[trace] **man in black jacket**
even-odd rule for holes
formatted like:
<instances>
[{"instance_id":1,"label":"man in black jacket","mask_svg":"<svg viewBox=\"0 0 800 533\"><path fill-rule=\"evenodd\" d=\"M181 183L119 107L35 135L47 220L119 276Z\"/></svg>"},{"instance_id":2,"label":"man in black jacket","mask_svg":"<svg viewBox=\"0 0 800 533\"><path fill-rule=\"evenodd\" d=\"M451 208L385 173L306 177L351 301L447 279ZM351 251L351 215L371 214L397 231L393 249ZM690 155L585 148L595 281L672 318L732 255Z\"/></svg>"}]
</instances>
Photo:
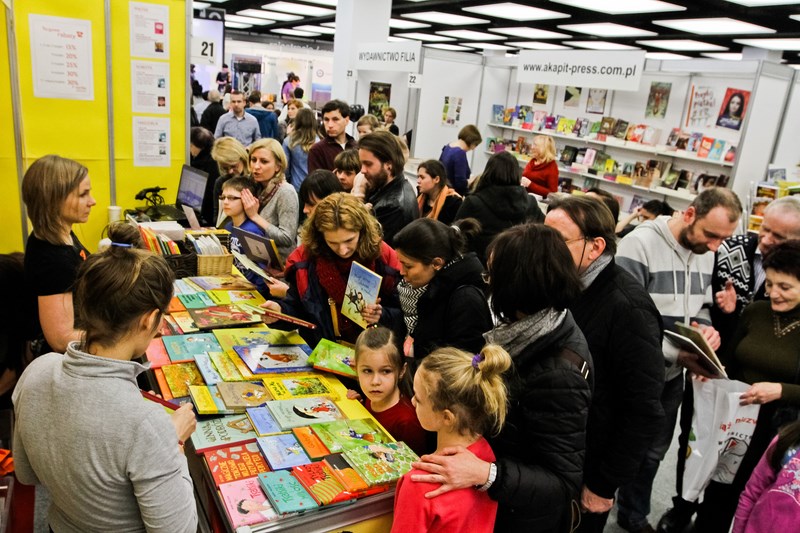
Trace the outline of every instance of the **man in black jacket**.
<instances>
[{"instance_id":1,"label":"man in black jacket","mask_svg":"<svg viewBox=\"0 0 800 533\"><path fill-rule=\"evenodd\" d=\"M226 112L221 102L222 98L221 94L215 90L208 91L209 104L203 112L200 119L200 125L213 133L216 129L217 124L221 116L225 114Z\"/></svg>"},{"instance_id":2,"label":"man in black jacket","mask_svg":"<svg viewBox=\"0 0 800 533\"><path fill-rule=\"evenodd\" d=\"M371 205L375 216L382 225L385 242L392 246L394 235L409 223L419 217L419 209L414 190L404 176L405 159L402 152L402 147L396 136L386 131L377 131L363 137L359 142L359 157L362 166L361 170L369 185L365 202Z\"/></svg>"},{"instance_id":3,"label":"man in black jacket","mask_svg":"<svg viewBox=\"0 0 800 533\"><path fill-rule=\"evenodd\" d=\"M583 288L580 299L570 310L587 340L594 364L595 387L587 425L587 443L583 485L581 495L582 520L578 531L602 533L618 487L634 479L654 436L659 432L664 419L660 399L664 378L663 354L661 349L662 327L660 315L647 291L629 274L613 262L616 249L614 220L610 211L602 202L591 198L569 197L552 203L544 223L559 231L571 253L580 275Z\"/></svg>"}]
</instances>

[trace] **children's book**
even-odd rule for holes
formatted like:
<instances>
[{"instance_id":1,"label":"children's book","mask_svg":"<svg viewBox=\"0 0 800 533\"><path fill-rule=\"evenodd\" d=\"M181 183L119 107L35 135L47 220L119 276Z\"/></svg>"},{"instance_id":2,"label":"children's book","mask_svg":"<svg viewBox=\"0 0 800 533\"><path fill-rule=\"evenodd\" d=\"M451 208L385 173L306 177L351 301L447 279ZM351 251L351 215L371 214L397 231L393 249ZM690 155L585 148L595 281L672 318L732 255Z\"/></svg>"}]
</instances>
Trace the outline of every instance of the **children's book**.
<instances>
[{"instance_id":1,"label":"children's book","mask_svg":"<svg viewBox=\"0 0 800 533\"><path fill-rule=\"evenodd\" d=\"M730 163L734 162L736 155L737 146L729 146L724 156L724 161Z\"/></svg>"},{"instance_id":2,"label":"children's book","mask_svg":"<svg viewBox=\"0 0 800 533\"><path fill-rule=\"evenodd\" d=\"M155 369L171 363L171 361L161 338L153 338L145 352L147 359L150 363L151 368Z\"/></svg>"},{"instance_id":3,"label":"children's book","mask_svg":"<svg viewBox=\"0 0 800 533\"><path fill-rule=\"evenodd\" d=\"M587 148L583 157L582 164L588 167L593 167L595 159L597 154L596 150L591 148Z\"/></svg>"},{"instance_id":4,"label":"children's book","mask_svg":"<svg viewBox=\"0 0 800 533\"><path fill-rule=\"evenodd\" d=\"M303 427L293 428L292 432L309 457L314 460L318 460L330 454L331 452L323 443L310 427L304 425Z\"/></svg>"},{"instance_id":5,"label":"children's book","mask_svg":"<svg viewBox=\"0 0 800 533\"><path fill-rule=\"evenodd\" d=\"M187 361L195 360L197 354L204 354L210 351L220 351L221 347L217 342L213 334L209 333L197 333L195 334L168 336L162 337L166 350L172 362Z\"/></svg>"},{"instance_id":6,"label":"children's book","mask_svg":"<svg viewBox=\"0 0 800 533\"><path fill-rule=\"evenodd\" d=\"M715 139L708 137L703 137L700 142L699 148L697 152L697 157L702 158L707 158L714 143Z\"/></svg>"},{"instance_id":7,"label":"children's book","mask_svg":"<svg viewBox=\"0 0 800 533\"><path fill-rule=\"evenodd\" d=\"M690 138L690 134L685 132L680 131L676 140L675 145L676 150L688 150L688 147Z\"/></svg>"},{"instance_id":8,"label":"children's book","mask_svg":"<svg viewBox=\"0 0 800 533\"><path fill-rule=\"evenodd\" d=\"M159 387L159 389L164 400L171 400L174 398L171 393L163 373L162 368L153 369L153 373Z\"/></svg>"},{"instance_id":9,"label":"children's book","mask_svg":"<svg viewBox=\"0 0 800 533\"><path fill-rule=\"evenodd\" d=\"M313 365L315 369L327 371L344 376L356 378L357 374L355 368L355 353L353 349L326 339L321 339L308 359L309 363Z\"/></svg>"},{"instance_id":10,"label":"children's book","mask_svg":"<svg viewBox=\"0 0 800 533\"><path fill-rule=\"evenodd\" d=\"M700 329L681 322L675 322L675 332L667 330L664 331L665 337L670 343L680 348L698 356L697 362L708 372L710 377L717 378L728 378L724 368L713 350L708 343Z\"/></svg>"},{"instance_id":11,"label":"children's book","mask_svg":"<svg viewBox=\"0 0 800 533\"><path fill-rule=\"evenodd\" d=\"M225 405L236 413L245 413L247 407L256 407L265 405L271 398L267 390L262 383L244 382L224 382L217 384L217 389Z\"/></svg>"},{"instance_id":12,"label":"children's book","mask_svg":"<svg viewBox=\"0 0 800 533\"><path fill-rule=\"evenodd\" d=\"M723 152L725 147L725 141L721 139L715 139L709 152L707 158L711 160L719 161L722 157Z\"/></svg>"},{"instance_id":13,"label":"children's book","mask_svg":"<svg viewBox=\"0 0 800 533\"><path fill-rule=\"evenodd\" d=\"M257 313L252 313L235 304L213 306L201 309L189 309L188 312L197 327L202 330L206 330L215 328L234 327L240 327L247 324L256 324L262 321L260 317Z\"/></svg>"},{"instance_id":14,"label":"children's book","mask_svg":"<svg viewBox=\"0 0 800 533\"><path fill-rule=\"evenodd\" d=\"M316 508L320 505L316 501L296 478L292 476L290 472L266 472L258 475L259 481L274 509L280 514L309 511Z\"/></svg>"},{"instance_id":15,"label":"children's book","mask_svg":"<svg viewBox=\"0 0 800 533\"><path fill-rule=\"evenodd\" d=\"M167 309L167 313L171 313L176 312L185 311L186 309L177 294L171 298L169 305Z\"/></svg>"},{"instance_id":16,"label":"children's book","mask_svg":"<svg viewBox=\"0 0 800 533\"><path fill-rule=\"evenodd\" d=\"M375 304L378 298L381 285L382 277L373 272L357 262L353 261L350 272L341 311L343 316L349 318L363 328L369 326L360 313L368 305Z\"/></svg>"},{"instance_id":17,"label":"children's book","mask_svg":"<svg viewBox=\"0 0 800 533\"><path fill-rule=\"evenodd\" d=\"M689 152L695 153L699 151L701 141L703 138L703 134L698 132L693 132L688 139L686 147L686 151Z\"/></svg>"},{"instance_id":18,"label":"children's book","mask_svg":"<svg viewBox=\"0 0 800 533\"><path fill-rule=\"evenodd\" d=\"M259 344L246 346L234 346L235 351L253 374L259 374L293 372L309 370L307 345L285 345Z\"/></svg>"},{"instance_id":19,"label":"children's book","mask_svg":"<svg viewBox=\"0 0 800 533\"><path fill-rule=\"evenodd\" d=\"M619 139L625 139L629 125L628 121L620 119L615 124L613 132L613 136Z\"/></svg>"},{"instance_id":20,"label":"children's book","mask_svg":"<svg viewBox=\"0 0 800 533\"><path fill-rule=\"evenodd\" d=\"M641 143L645 145L655 146L660 138L661 130L657 128L650 126L646 126L642 136Z\"/></svg>"},{"instance_id":21,"label":"children's book","mask_svg":"<svg viewBox=\"0 0 800 533\"><path fill-rule=\"evenodd\" d=\"M395 443L386 443L372 444L356 448L343 452L344 457L370 486L385 484L394 482L411 469L411 463L420 459L405 443L397 442Z\"/></svg>"},{"instance_id":22,"label":"children's book","mask_svg":"<svg viewBox=\"0 0 800 533\"><path fill-rule=\"evenodd\" d=\"M195 363L193 362L186 362L162 366L161 369L170 391L173 397L177 398L189 396L189 391L188 387L191 385L204 385L205 383Z\"/></svg>"},{"instance_id":23,"label":"children's book","mask_svg":"<svg viewBox=\"0 0 800 533\"><path fill-rule=\"evenodd\" d=\"M533 116L533 130L541 130L547 117L547 112L543 110L535 110Z\"/></svg>"},{"instance_id":24,"label":"children's book","mask_svg":"<svg viewBox=\"0 0 800 533\"><path fill-rule=\"evenodd\" d=\"M331 422L312 424L311 428L332 454L371 444L380 443L395 442L372 418L352 420L339 420Z\"/></svg>"},{"instance_id":25,"label":"children's book","mask_svg":"<svg viewBox=\"0 0 800 533\"><path fill-rule=\"evenodd\" d=\"M173 335L182 334L183 332L175 320L171 315L163 315L161 322L159 326L158 333L161 336Z\"/></svg>"},{"instance_id":26,"label":"children's book","mask_svg":"<svg viewBox=\"0 0 800 533\"><path fill-rule=\"evenodd\" d=\"M616 121L613 117L603 117L601 121L598 133L608 135L612 135Z\"/></svg>"},{"instance_id":27,"label":"children's book","mask_svg":"<svg viewBox=\"0 0 800 533\"><path fill-rule=\"evenodd\" d=\"M211 304L226 305L233 303L245 302L258 307L266 301L262 295L256 291L244 291L232 290L228 291L224 290L211 290L207 292L208 296L213 303Z\"/></svg>"},{"instance_id":28,"label":"children's book","mask_svg":"<svg viewBox=\"0 0 800 533\"><path fill-rule=\"evenodd\" d=\"M338 407L333 401L323 398L301 398L292 400L280 400L267 402L267 406L275 419L283 430L287 430L315 423L339 420L345 418Z\"/></svg>"},{"instance_id":29,"label":"children's book","mask_svg":"<svg viewBox=\"0 0 800 533\"><path fill-rule=\"evenodd\" d=\"M263 406L261 407L250 407L246 408L247 415L249 418L253 426L255 431L260 437L274 435L284 432L275 420L268 408Z\"/></svg>"},{"instance_id":30,"label":"children's book","mask_svg":"<svg viewBox=\"0 0 800 533\"><path fill-rule=\"evenodd\" d=\"M562 149L561 153L560 162L566 166L568 166L575 162L575 157L576 159L578 149L576 147L567 145Z\"/></svg>"},{"instance_id":31,"label":"children's book","mask_svg":"<svg viewBox=\"0 0 800 533\"><path fill-rule=\"evenodd\" d=\"M680 136L681 132L680 128L672 128L668 137L666 141L665 145L668 149L671 148L676 148L678 140Z\"/></svg>"},{"instance_id":32,"label":"children's book","mask_svg":"<svg viewBox=\"0 0 800 533\"><path fill-rule=\"evenodd\" d=\"M188 311L187 311L173 313L165 317L168 321L170 318L174 321L181 333L186 334L200 331L192 318Z\"/></svg>"},{"instance_id":33,"label":"children's book","mask_svg":"<svg viewBox=\"0 0 800 533\"><path fill-rule=\"evenodd\" d=\"M492 110L492 123L497 124L503 124L504 106L501 104L494 104Z\"/></svg>"},{"instance_id":34,"label":"children's book","mask_svg":"<svg viewBox=\"0 0 800 533\"><path fill-rule=\"evenodd\" d=\"M195 355L195 362L206 384L210 385L214 385L220 382L224 381L213 364L208 353L199 353Z\"/></svg>"},{"instance_id":35,"label":"children's book","mask_svg":"<svg viewBox=\"0 0 800 533\"><path fill-rule=\"evenodd\" d=\"M199 293L185 294L179 294L177 297L187 310L190 309L198 309L208 307L214 305L213 300L204 292L197 292Z\"/></svg>"},{"instance_id":36,"label":"children's book","mask_svg":"<svg viewBox=\"0 0 800 533\"><path fill-rule=\"evenodd\" d=\"M264 457L259 450L257 443L250 443L243 445L226 447L204 453L205 460L217 487L222 484L255 477L261 473L268 472L269 468Z\"/></svg>"},{"instance_id":37,"label":"children's book","mask_svg":"<svg viewBox=\"0 0 800 533\"><path fill-rule=\"evenodd\" d=\"M208 451L229 446L240 445L256 441L257 436L249 419L246 415L228 415L223 417L199 419L195 431L191 437L192 444L198 454Z\"/></svg>"},{"instance_id":38,"label":"children's book","mask_svg":"<svg viewBox=\"0 0 800 533\"><path fill-rule=\"evenodd\" d=\"M277 376L273 377L265 377L263 381L272 398L276 400L282 400L306 397L323 396L334 400L338 399L338 395L328 384L327 380L321 376Z\"/></svg>"},{"instance_id":39,"label":"children's book","mask_svg":"<svg viewBox=\"0 0 800 533\"><path fill-rule=\"evenodd\" d=\"M221 484L219 490L229 518L234 529L242 527L276 520L279 516L272 507L257 478L256 477Z\"/></svg>"},{"instance_id":40,"label":"children's book","mask_svg":"<svg viewBox=\"0 0 800 533\"><path fill-rule=\"evenodd\" d=\"M667 174L661 181L661 186L666 188L675 189L677 185L681 171L677 169L671 169Z\"/></svg>"},{"instance_id":41,"label":"children's book","mask_svg":"<svg viewBox=\"0 0 800 533\"><path fill-rule=\"evenodd\" d=\"M307 455L293 434L280 434L276 435L263 437L257 437L257 443L262 453L265 457L272 470L287 469L292 467L310 463L311 459Z\"/></svg>"},{"instance_id":42,"label":"children's book","mask_svg":"<svg viewBox=\"0 0 800 533\"><path fill-rule=\"evenodd\" d=\"M195 406L195 411L199 414L204 415L227 414L234 414L233 410L227 408L219 395L217 388L213 385L206 386L202 385L193 385L188 387L191 398Z\"/></svg>"},{"instance_id":43,"label":"children's book","mask_svg":"<svg viewBox=\"0 0 800 533\"><path fill-rule=\"evenodd\" d=\"M173 289L174 295L187 294L191 294L197 292L203 292L200 288L186 279L176 279L173 284Z\"/></svg>"},{"instance_id":44,"label":"children's book","mask_svg":"<svg viewBox=\"0 0 800 533\"><path fill-rule=\"evenodd\" d=\"M356 492L367 490L369 486L366 482L344 457L341 453L337 453L326 456L322 462L328 467L335 478L344 486L347 491Z\"/></svg>"},{"instance_id":45,"label":"children's book","mask_svg":"<svg viewBox=\"0 0 800 533\"><path fill-rule=\"evenodd\" d=\"M243 277L235 276L196 276L187 279L205 291L212 290L245 290L243 291L255 290L256 286Z\"/></svg>"},{"instance_id":46,"label":"children's book","mask_svg":"<svg viewBox=\"0 0 800 533\"><path fill-rule=\"evenodd\" d=\"M627 139L632 142L641 143L644 136L645 131L648 125L642 124L637 124L633 129Z\"/></svg>"},{"instance_id":47,"label":"children's book","mask_svg":"<svg viewBox=\"0 0 800 533\"><path fill-rule=\"evenodd\" d=\"M208 352L208 356L217 372L221 378L221 381L231 382L242 381L243 379L241 374L233 363L228 355L224 352Z\"/></svg>"},{"instance_id":48,"label":"children's book","mask_svg":"<svg viewBox=\"0 0 800 533\"><path fill-rule=\"evenodd\" d=\"M356 498L357 494L347 491L344 487L333 475L329 467L323 462L317 462L292 468L292 474L303 486L320 505L325 505L347 501Z\"/></svg>"}]
</instances>

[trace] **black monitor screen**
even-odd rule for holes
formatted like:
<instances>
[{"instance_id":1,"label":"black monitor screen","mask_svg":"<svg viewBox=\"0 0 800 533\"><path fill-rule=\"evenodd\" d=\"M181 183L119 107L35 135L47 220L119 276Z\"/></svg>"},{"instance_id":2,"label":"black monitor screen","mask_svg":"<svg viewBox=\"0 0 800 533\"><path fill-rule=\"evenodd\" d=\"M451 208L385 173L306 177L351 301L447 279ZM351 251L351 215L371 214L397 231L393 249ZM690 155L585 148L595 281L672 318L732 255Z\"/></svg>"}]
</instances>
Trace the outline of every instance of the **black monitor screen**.
<instances>
[{"instance_id":1,"label":"black monitor screen","mask_svg":"<svg viewBox=\"0 0 800 533\"><path fill-rule=\"evenodd\" d=\"M202 206L208 175L207 173L189 166L183 164L177 196L177 203L188 206L199 212Z\"/></svg>"}]
</instances>

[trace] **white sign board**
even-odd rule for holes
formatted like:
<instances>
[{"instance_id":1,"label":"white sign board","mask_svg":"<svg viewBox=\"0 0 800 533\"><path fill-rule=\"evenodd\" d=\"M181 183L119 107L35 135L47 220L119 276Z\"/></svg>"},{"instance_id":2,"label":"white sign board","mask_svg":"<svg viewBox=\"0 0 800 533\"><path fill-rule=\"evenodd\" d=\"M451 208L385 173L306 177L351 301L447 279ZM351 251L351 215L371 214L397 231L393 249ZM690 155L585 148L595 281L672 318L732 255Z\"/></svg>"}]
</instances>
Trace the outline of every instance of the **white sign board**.
<instances>
[{"instance_id":1,"label":"white sign board","mask_svg":"<svg viewBox=\"0 0 800 533\"><path fill-rule=\"evenodd\" d=\"M355 69L362 70L409 72L419 72L421 59L421 41L410 41L408 42L363 43L358 46L356 53Z\"/></svg>"},{"instance_id":2,"label":"white sign board","mask_svg":"<svg viewBox=\"0 0 800 533\"><path fill-rule=\"evenodd\" d=\"M408 74L408 89L422 89L422 74L412 72Z\"/></svg>"},{"instance_id":3,"label":"white sign board","mask_svg":"<svg viewBox=\"0 0 800 533\"><path fill-rule=\"evenodd\" d=\"M29 14L31 49L31 58L34 96L42 98L59 98L81 100L94 100L91 20L87 20Z\"/></svg>"},{"instance_id":4,"label":"white sign board","mask_svg":"<svg viewBox=\"0 0 800 533\"><path fill-rule=\"evenodd\" d=\"M523 50L518 55L517 83L533 83L608 89L623 91L638 91L645 63L645 51L590 51L586 50L554 51L545 51Z\"/></svg>"},{"instance_id":5,"label":"white sign board","mask_svg":"<svg viewBox=\"0 0 800 533\"><path fill-rule=\"evenodd\" d=\"M133 117L134 167L170 167L169 149L170 145L170 118Z\"/></svg>"},{"instance_id":6,"label":"white sign board","mask_svg":"<svg viewBox=\"0 0 800 533\"><path fill-rule=\"evenodd\" d=\"M191 62L195 64L216 65L216 56L222 52L217 41L209 37L192 37L191 42Z\"/></svg>"},{"instance_id":7,"label":"white sign board","mask_svg":"<svg viewBox=\"0 0 800 533\"><path fill-rule=\"evenodd\" d=\"M132 60L132 72L131 76L132 94L132 112L139 113L170 114L169 87L169 63L152 61Z\"/></svg>"},{"instance_id":8,"label":"white sign board","mask_svg":"<svg viewBox=\"0 0 800 533\"><path fill-rule=\"evenodd\" d=\"M169 6L136 2L130 2L130 22L131 56L150 58L169 59Z\"/></svg>"}]
</instances>

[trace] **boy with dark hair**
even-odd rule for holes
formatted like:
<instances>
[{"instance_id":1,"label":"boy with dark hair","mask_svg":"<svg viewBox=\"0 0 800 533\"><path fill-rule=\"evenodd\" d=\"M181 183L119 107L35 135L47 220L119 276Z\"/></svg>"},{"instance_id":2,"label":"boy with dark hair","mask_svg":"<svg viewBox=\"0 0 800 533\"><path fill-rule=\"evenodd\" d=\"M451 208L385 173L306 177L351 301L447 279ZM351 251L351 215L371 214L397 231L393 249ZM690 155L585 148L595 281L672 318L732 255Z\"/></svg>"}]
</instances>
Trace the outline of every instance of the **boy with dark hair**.
<instances>
[{"instance_id":1,"label":"boy with dark hair","mask_svg":"<svg viewBox=\"0 0 800 533\"><path fill-rule=\"evenodd\" d=\"M279 128L277 116L274 112L263 107L261 102L262 96L259 91L252 91L247 99L249 106L245 110L245 112L255 117L258 122L260 133L262 138L273 138L278 140L279 134Z\"/></svg>"},{"instance_id":2,"label":"boy with dark hair","mask_svg":"<svg viewBox=\"0 0 800 533\"><path fill-rule=\"evenodd\" d=\"M349 149L343 151L334 158L334 167L333 171L343 188L345 192L351 192L353 188L356 176L360 171L361 165L357 150L353 149Z\"/></svg>"},{"instance_id":3,"label":"boy with dark hair","mask_svg":"<svg viewBox=\"0 0 800 533\"><path fill-rule=\"evenodd\" d=\"M265 237L265 232L254 222L248 218L243 206L241 196L242 190L248 189L255 197L257 194L255 183L249 178L240 176L229 179L223 184L220 198L223 211L230 220L223 228L231 232L229 247L231 252L244 253L243 248L238 238L232 231L233 227ZM270 294L264 279L258 275L244 267L238 260L234 260L235 265L251 283L255 284L258 290L266 296Z\"/></svg>"}]
</instances>

